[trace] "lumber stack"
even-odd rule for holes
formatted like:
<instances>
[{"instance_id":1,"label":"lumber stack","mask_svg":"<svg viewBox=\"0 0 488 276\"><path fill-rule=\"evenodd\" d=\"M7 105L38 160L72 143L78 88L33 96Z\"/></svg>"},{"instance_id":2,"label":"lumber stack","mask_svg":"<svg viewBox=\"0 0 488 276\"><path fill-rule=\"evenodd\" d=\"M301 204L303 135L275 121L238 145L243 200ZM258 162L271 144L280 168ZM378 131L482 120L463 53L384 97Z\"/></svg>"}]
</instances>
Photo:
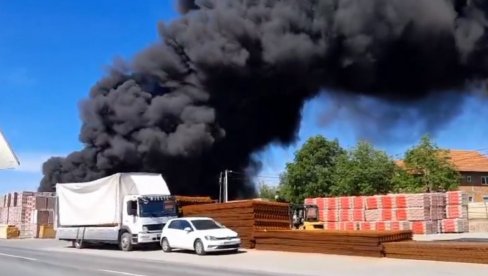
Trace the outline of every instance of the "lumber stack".
<instances>
[{"instance_id":1,"label":"lumber stack","mask_svg":"<svg viewBox=\"0 0 488 276\"><path fill-rule=\"evenodd\" d=\"M290 229L289 204L252 200L238 201L233 202L195 205L184 206L182 209L183 216L203 216L212 218L238 233L242 240L242 247L249 248L254 248L254 232L258 229Z\"/></svg>"},{"instance_id":2,"label":"lumber stack","mask_svg":"<svg viewBox=\"0 0 488 276\"><path fill-rule=\"evenodd\" d=\"M412 231L386 231L382 232L372 231L334 231L330 230L324 231L307 231L285 230L279 231L255 231L255 248L259 250L288 251L293 252L314 253L376 257L380 257L384 256L383 247L383 243L394 241L412 240Z\"/></svg>"},{"instance_id":3,"label":"lumber stack","mask_svg":"<svg viewBox=\"0 0 488 276\"><path fill-rule=\"evenodd\" d=\"M400 242L384 243L385 256L392 258L408 259L427 260L453 262L478 263L488 264L488 242L470 242L448 241L404 241Z\"/></svg>"},{"instance_id":4,"label":"lumber stack","mask_svg":"<svg viewBox=\"0 0 488 276\"><path fill-rule=\"evenodd\" d=\"M179 207L181 207L190 205L205 204L214 203L216 202L209 197L200 196L175 196L176 202L177 202Z\"/></svg>"}]
</instances>

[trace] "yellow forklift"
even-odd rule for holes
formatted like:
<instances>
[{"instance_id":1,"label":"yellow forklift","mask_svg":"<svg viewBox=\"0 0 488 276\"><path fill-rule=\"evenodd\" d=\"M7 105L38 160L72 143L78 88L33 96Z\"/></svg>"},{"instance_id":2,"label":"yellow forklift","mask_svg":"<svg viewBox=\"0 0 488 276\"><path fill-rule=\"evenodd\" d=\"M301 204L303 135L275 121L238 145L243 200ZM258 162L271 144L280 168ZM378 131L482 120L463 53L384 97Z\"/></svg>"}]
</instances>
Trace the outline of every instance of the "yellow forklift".
<instances>
[{"instance_id":1,"label":"yellow forklift","mask_svg":"<svg viewBox=\"0 0 488 276\"><path fill-rule=\"evenodd\" d=\"M324 222L319 220L319 215L318 206L313 204L292 204L290 210L293 229L306 230L324 230Z\"/></svg>"}]
</instances>

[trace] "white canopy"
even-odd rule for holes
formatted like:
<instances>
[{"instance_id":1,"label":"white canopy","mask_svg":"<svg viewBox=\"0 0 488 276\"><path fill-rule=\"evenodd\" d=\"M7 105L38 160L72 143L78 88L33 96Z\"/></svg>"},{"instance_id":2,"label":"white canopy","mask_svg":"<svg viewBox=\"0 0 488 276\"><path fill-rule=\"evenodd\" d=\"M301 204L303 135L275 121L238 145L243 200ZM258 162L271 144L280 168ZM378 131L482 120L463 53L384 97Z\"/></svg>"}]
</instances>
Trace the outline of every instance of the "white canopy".
<instances>
[{"instance_id":1,"label":"white canopy","mask_svg":"<svg viewBox=\"0 0 488 276\"><path fill-rule=\"evenodd\" d=\"M2 132L0 130L0 169L10 169L18 167L20 163L19 163L18 159L11 148L4 136Z\"/></svg>"}]
</instances>

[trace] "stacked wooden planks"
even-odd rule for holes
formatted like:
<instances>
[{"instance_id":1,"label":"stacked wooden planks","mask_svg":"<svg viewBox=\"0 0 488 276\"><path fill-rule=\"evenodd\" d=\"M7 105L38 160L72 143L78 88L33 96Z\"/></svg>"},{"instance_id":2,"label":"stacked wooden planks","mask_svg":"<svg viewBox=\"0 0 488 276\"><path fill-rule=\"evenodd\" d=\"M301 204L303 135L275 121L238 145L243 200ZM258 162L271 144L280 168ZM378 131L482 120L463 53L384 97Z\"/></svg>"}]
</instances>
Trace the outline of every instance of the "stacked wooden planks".
<instances>
[{"instance_id":1,"label":"stacked wooden planks","mask_svg":"<svg viewBox=\"0 0 488 276\"><path fill-rule=\"evenodd\" d=\"M438 261L455 262L475 263L488 264L488 242L480 242L444 241L405 241L401 242L384 243L385 253L385 257L405 259L428 260Z\"/></svg>"},{"instance_id":2,"label":"stacked wooden planks","mask_svg":"<svg viewBox=\"0 0 488 276\"><path fill-rule=\"evenodd\" d=\"M182 216L182 207L187 206L194 205L207 204L214 203L216 202L209 197L201 196L182 196L176 195L175 197L178 208L179 215Z\"/></svg>"},{"instance_id":3,"label":"stacked wooden planks","mask_svg":"<svg viewBox=\"0 0 488 276\"><path fill-rule=\"evenodd\" d=\"M257 229L290 229L289 204L251 200L233 202L184 206L181 208L183 216L201 216L213 218L227 227L237 232L242 240L242 247L247 248L254 248L254 231Z\"/></svg>"},{"instance_id":4,"label":"stacked wooden planks","mask_svg":"<svg viewBox=\"0 0 488 276\"><path fill-rule=\"evenodd\" d=\"M395 241L412 240L412 231L384 231L380 232L374 231L310 231L288 230L282 230L280 231L256 231L255 234L256 249L264 250L283 251L310 253L316 253L376 257L380 257L384 256L383 243Z\"/></svg>"}]
</instances>

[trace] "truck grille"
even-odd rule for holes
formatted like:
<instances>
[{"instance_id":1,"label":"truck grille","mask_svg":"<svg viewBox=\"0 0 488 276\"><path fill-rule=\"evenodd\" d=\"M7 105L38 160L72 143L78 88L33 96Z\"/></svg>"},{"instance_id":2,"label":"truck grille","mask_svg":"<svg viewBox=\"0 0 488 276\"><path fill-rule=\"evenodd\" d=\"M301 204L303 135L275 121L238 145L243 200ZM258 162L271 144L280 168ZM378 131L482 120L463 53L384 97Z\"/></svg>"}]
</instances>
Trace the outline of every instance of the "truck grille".
<instances>
[{"instance_id":1,"label":"truck grille","mask_svg":"<svg viewBox=\"0 0 488 276\"><path fill-rule=\"evenodd\" d=\"M151 225L145 225L143 226L147 227L148 231L161 231L163 229L164 225L165 224L153 224Z\"/></svg>"}]
</instances>

